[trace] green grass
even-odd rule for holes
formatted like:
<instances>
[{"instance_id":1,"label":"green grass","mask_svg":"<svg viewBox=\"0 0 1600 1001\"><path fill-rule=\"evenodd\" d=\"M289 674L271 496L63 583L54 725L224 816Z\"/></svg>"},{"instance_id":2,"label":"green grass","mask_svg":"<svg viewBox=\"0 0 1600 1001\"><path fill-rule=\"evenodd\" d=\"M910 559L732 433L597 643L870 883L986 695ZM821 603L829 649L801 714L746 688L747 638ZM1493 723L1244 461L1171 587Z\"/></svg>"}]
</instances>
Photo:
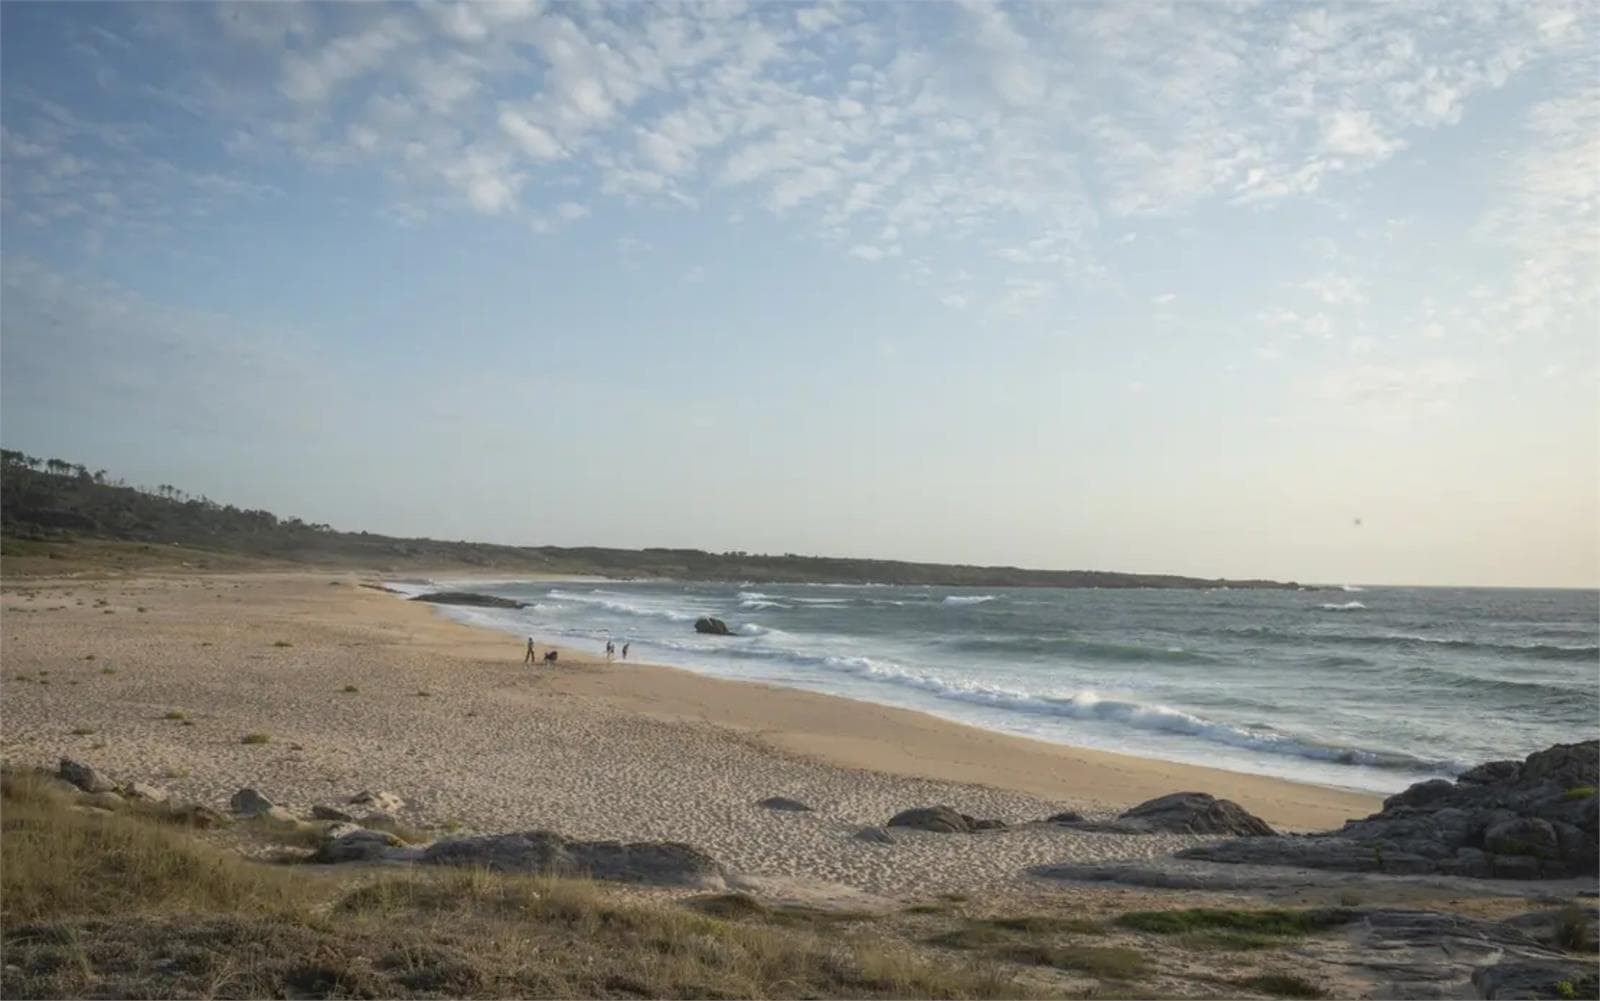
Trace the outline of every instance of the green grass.
<instances>
[{"instance_id":1,"label":"green grass","mask_svg":"<svg viewBox=\"0 0 1600 1001\"><path fill-rule=\"evenodd\" d=\"M170 710L163 714L162 719L172 721L182 721L188 718L187 713L181 710Z\"/></svg>"},{"instance_id":2,"label":"green grass","mask_svg":"<svg viewBox=\"0 0 1600 1001\"><path fill-rule=\"evenodd\" d=\"M1297 976L1279 973L1264 973L1234 982L1237 986L1282 998L1311 999L1324 997L1326 991Z\"/></svg>"},{"instance_id":3,"label":"green grass","mask_svg":"<svg viewBox=\"0 0 1600 1001\"><path fill-rule=\"evenodd\" d=\"M100 668L100 673L103 675L114 675L117 670L108 666Z\"/></svg>"},{"instance_id":4,"label":"green grass","mask_svg":"<svg viewBox=\"0 0 1600 1001\"><path fill-rule=\"evenodd\" d=\"M258 732L244 735L240 741L241 744L250 745L261 745L266 744L271 740L270 735Z\"/></svg>"},{"instance_id":5,"label":"green grass","mask_svg":"<svg viewBox=\"0 0 1600 1001\"><path fill-rule=\"evenodd\" d=\"M1096 935L1104 934L1105 930L1099 923L1087 919L1052 915L1024 915L995 918L979 919L973 923L988 925L998 929L1035 935L1063 934L1067 933Z\"/></svg>"},{"instance_id":6,"label":"green grass","mask_svg":"<svg viewBox=\"0 0 1600 1001\"><path fill-rule=\"evenodd\" d=\"M1568 788L1563 794L1563 798L1569 801L1585 799L1595 795L1597 791L1596 787L1587 785Z\"/></svg>"},{"instance_id":7,"label":"green grass","mask_svg":"<svg viewBox=\"0 0 1600 1001\"><path fill-rule=\"evenodd\" d=\"M1132 930L1161 935L1175 935L1205 932L1230 932L1259 936L1300 937L1348 922L1354 916L1347 910L1283 910L1279 909L1247 910L1196 908L1183 910L1130 912L1117 917L1116 924Z\"/></svg>"}]
</instances>

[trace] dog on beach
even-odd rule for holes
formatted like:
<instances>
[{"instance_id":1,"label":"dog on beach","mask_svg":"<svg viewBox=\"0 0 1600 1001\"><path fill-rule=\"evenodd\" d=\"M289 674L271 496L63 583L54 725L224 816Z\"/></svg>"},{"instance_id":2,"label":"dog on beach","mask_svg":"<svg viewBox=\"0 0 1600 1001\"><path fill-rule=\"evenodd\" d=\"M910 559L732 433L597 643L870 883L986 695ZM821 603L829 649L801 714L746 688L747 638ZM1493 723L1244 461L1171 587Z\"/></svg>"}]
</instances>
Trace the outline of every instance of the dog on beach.
<instances>
[{"instance_id":1,"label":"dog on beach","mask_svg":"<svg viewBox=\"0 0 1600 1001\"><path fill-rule=\"evenodd\" d=\"M557 661L558 651L554 650L550 650L543 654L543 661L547 664L553 664Z\"/></svg>"}]
</instances>

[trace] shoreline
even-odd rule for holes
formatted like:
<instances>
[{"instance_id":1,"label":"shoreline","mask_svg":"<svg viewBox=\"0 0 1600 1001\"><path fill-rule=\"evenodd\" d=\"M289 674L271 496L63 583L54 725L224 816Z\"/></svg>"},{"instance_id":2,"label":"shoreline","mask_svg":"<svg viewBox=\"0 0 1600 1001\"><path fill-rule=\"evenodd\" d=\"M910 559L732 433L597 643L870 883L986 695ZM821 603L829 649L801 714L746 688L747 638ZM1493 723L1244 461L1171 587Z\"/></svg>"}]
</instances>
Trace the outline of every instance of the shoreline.
<instances>
[{"instance_id":1,"label":"shoreline","mask_svg":"<svg viewBox=\"0 0 1600 1001\"><path fill-rule=\"evenodd\" d=\"M612 668L635 666L679 672L701 679L842 700L849 703L905 712L976 732L1092 756L1103 755L1162 765L1298 785L1371 799L1374 806L1401 789L1435 776L1415 774L1392 790L1346 784L1268 770L1247 770L1232 763L1213 765L1190 759L1137 754L1123 749L1072 743L1005 729L989 727L923 707L898 704L765 679L730 677L707 668L655 660L605 661L604 657L586 649L535 638L541 648L560 650L560 656ZM628 583L630 579L552 574L539 574L514 579L500 574L476 576L452 571L433 576L389 577L374 581L386 587L391 584L418 587L425 585L435 591L471 591L496 585L603 583ZM430 605L444 621L499 636L526 639L527 633L510 625L464 621L453 616L450 609L474 610L473 605L418 602ZM416 595L391 589L392 596L408 602Z\"/></svg>"},{"instance_id":2,"label":"shoreline","mask_svg":"<svg viewBox=\"0 0 1600 1001\"><path fill-rule=\"evenodd\" d=\"M3 752L9 763L53 769L61 756L83 761L123 782L151 782L183 800L223 810L236 790L247 786L294 810L341 803L361 790L392 790L404 800L403 822L434 832L492 833L545 829L580 839L686 842L740 873L839 884L899 898L945 892L1034 893L1031 868L1061 863L1136 862L1210 840L1192 835L1111 835L1038 822L1063 809L1104 820L1139 802L1182 790L1229 798L1283 831L1326 830L1377 810L1379 798L1275 779L1054 745L982 730L916 712L764 684L712 678L667 666L623 665L565 650L557 666L528 668L517 637L452 621L428 606L355 585L373 574L289 573L7 580L0 592L5 631ZM906 809L937 804L1011 825L980 837L897 832L893 845L868 845L854 836ZM804 801L813 812L788 813L760 805L775 795Z\"/></svg>"},{"instance_id":3,"label":"shoreline","mask_svg":"<svg viewBox=\"0 0 1600 1001\"><path fill-rule=\"evenodd\" d=\"M840 767L879 771L906 777L977 783L1046 798L1070 797L1086 786L1093 788L1096 803L1125 808L1170 792L1198 791L1237 801L1275 826L1291 831L1331 829L1350 819L1377 811L1387 793L1055 742L986 728L924 711L753 679L726 678L682 666L651 661L613 661L562 643L540 642L540 649L558 649L561 663L633 674L632 693L601 681L582 686L583 692L632 712L663 719L707 723L754 734L770 748ZM409 595L393 592L382 595L408 605L425 606L440 623L495 639L500 646L519 646L521 634L489 625L458 621L449 614L450 606L411 601ZM451 572L431 581L440 591L466 584L593 582L596 578L552 574L513 579L500 575L478 577ZM858 728L884 722L912 744L898 748L885 739L861 735ZM1077 773L1070 778L1043 775L1063 767ZM397 577L375 580L376 584L400 581ZM704 692L682 692L703 685Z\"/></svg>"}]
</instances>

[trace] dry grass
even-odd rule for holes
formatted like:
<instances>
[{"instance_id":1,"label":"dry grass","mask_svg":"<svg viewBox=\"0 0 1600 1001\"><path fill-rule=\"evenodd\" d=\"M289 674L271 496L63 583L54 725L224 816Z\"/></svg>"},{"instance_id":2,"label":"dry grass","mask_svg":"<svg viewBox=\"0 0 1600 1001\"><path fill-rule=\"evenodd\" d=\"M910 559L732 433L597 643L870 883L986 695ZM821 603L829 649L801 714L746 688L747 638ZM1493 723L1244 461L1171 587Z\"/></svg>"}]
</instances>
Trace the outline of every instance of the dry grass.
<instances>
[{"instance_id":1,"label":"dry grass","mask_svg":"<svg viewBox=\"0 0 1600 1001\"><path fill-rule=\"evenodd\" d=\"M250 745L260 745L268 743L271 739L268 734L256 732L244 735L240 741L241 744Z\"/></svg>"},{"instance_id":2,"label":"dry grass","mask_svg":"<svg viewBox=\"0 0 1600 1001\"><path fill-rule=\"evenodd\" d=\"M317 878L302 868L253 863L135 810L105 815L78 811L73 797L36 774L8 773L3 776L4 838L0 840L0 930L8 966L0 990L5 996L218 997L799 997L1028 997L1035 992L995 966L967 970L869 934L836 935L827 921L807 922L802 912L742 907L759 921L728 921L686 908L628 898L593 883L454 870L391 877L360 870Z\"/></svg>"}]
</instances>

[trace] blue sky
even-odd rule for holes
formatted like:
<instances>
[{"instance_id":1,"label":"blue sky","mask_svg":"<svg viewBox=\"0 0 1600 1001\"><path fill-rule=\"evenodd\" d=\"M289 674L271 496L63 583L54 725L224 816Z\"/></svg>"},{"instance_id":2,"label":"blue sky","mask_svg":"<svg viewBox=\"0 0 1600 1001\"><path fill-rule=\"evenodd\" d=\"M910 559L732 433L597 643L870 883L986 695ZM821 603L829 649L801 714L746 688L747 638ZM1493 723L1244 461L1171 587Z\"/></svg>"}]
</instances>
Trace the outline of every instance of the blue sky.
<instances>
[{"instance_id":1,"label":"blue sky","mask_svg":"<svg viewBox=\"0 0 1600 1001\"><path fill-rule=\"evenodd\" d=\"M1 434L10 446L354 529L521 543L663 545L1362 582L1594 585L1600 577L1600 432L1596 281L1600 271L1600 18L1592 4L728 4L6 4L0 7Z\"/></svg>"}]
</instances>

